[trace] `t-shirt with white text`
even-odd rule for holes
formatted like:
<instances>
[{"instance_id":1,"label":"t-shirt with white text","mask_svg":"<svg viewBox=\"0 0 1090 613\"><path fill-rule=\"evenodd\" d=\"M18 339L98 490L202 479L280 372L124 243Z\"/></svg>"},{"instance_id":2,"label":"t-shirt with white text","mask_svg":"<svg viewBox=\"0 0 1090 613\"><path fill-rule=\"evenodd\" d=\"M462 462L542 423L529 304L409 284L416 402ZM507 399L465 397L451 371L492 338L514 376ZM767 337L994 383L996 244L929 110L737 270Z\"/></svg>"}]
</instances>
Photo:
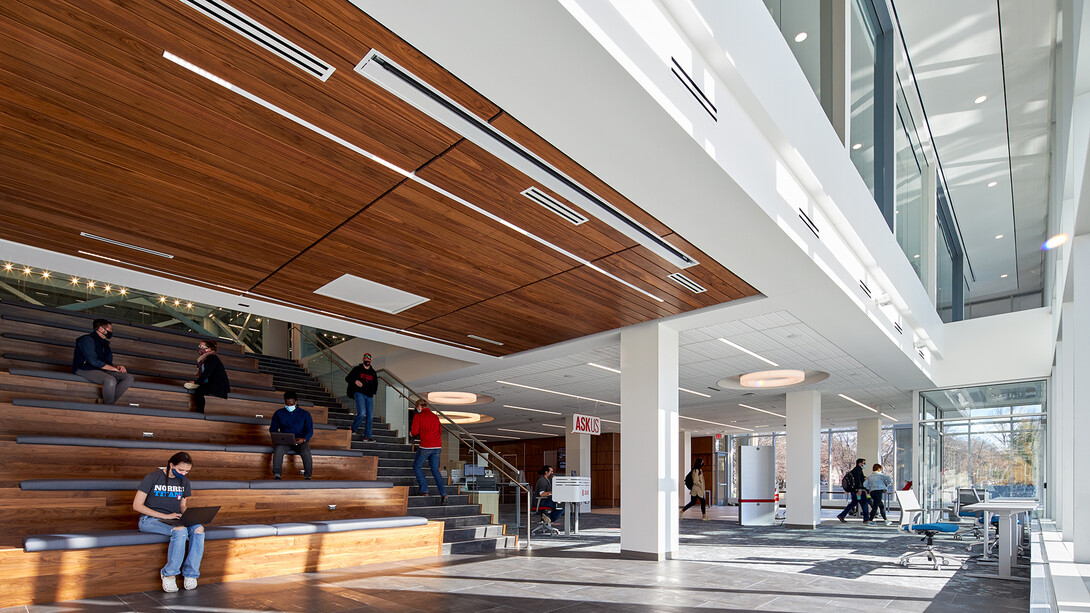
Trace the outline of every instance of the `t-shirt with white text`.
<instances>
[{"instance_id":1,"label":"t-shirt with white text","mask_svg":"<svg viewBox=\"0 0 1090 613\"><path fill-rule=\"evenodd\" d=\"M137 490L147 493L145 505L154 510L165 514L181 513L181 499L190 497L191 491L190 481L185 476L178 478L172 476L168 477L163 470L157 470L144 477Z\"/></svg>"}]
</instances>

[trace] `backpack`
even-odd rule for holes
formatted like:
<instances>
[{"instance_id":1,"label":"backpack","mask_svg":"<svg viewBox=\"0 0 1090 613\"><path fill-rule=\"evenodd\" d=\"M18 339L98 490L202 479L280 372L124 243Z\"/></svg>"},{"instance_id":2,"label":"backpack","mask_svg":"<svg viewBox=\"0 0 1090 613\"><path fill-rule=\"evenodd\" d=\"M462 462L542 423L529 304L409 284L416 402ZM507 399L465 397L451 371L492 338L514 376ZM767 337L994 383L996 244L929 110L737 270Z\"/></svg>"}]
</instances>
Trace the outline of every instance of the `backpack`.
<instances>
[{"instance_id":1,"label":"backpack","mask_svg":"<svg viewBox=\"0 0 1090 613\"><path fill-rule=\"evenodd\" d=\"M842 480L841 485L845 492L854 492L857 488L855 482L852 472L848 472L843 476Z\"/></svg>"},{"instance_id":2,"label":"backpack","mask_svg":"<svg viewBox=\"0 0 1090 613\"><path fill-rule=\"evenodd\" d=\"M686 488L691 490L693 486L693 482L692 471L690 471L685 477L684 481Z\"/></svg>"}]
</instances>

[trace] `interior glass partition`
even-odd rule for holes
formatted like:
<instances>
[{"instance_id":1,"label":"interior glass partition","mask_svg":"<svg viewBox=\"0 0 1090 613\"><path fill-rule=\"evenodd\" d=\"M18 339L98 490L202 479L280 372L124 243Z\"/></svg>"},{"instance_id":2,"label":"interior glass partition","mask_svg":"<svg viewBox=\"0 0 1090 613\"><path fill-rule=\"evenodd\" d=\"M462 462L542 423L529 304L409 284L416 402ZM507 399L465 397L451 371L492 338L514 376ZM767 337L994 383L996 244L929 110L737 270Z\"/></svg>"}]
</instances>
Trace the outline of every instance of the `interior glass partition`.
<instances>
[{"instance_id":1,"label":"interior glass partition","mask_svg":"<svg viewBox=\"0 0 1090 613\"><path fill-rule=\"evenodd\" d=\"M875 123L875 78L877 30L869 0L853 0L851 4L850 43L850 157L873 196L875 192L875 158L876 146Z\"/></svg>"},{"instance_id":2,"label":"interior glass partition","mask_svg":"<svg viewBox=\"0 0 1090 613\"><path fill-rule=\"evenodd\" d=\"M926 508L944 507L953 504L957 488L987 489L992 497L1032 498L1045 503L1042 488L1045 482L1046 406L1046 381L1040 380L924 392L920 394L920 433L924 454L922 458L923 478L920 491Z\"/></svg>"},{"instance_id":3,"label":"interior glass partition","mask_svg":"<svg viewBox=\"0 0 1090 613\"><path fill-rule=\"evenodd\" d=\"M821 3L810 0L763 0L777 25L816 96L820 99L821 75L821 41L822 34L820 26L821 16Z\"/></svg>"}]
</instances>

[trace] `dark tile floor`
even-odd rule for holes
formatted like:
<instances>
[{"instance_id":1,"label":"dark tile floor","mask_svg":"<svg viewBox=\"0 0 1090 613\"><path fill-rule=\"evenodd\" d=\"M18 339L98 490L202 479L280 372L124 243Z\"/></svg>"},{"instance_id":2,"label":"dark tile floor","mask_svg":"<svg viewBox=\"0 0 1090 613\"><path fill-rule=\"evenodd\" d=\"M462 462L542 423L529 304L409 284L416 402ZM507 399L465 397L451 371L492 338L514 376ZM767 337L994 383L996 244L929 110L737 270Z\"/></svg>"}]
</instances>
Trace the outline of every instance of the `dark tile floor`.
<instances>
[{"instance_id":1,"label":"dark tile floor","mask_svg":"<svg viewBox=\"0 0 1090 613\"><path fill-rule=\"evenodd\" d=\"M149 592L6 610L43 612L78 611L244 612L251 611L510 611L540 613L552 611L671 611L699 609L819 612L878 609L903 612L1022 611L1029 609L1028 584L967 577L967 572L995 572L968 561L963 543L945 542L939 547L966 566L937 571L925 566L901 567L893 563L901 553L919 542L915 537L897 534L893 527L827 522L817 531L800 531L781 528L743 528L732 522L683 519L679 559L656 563L619 559L619 516L594 513L583 517L580 536L535 538L532 549L481 555L456 555L228 583L201 585L196 591L173 594Z\"/></svg>"}]
</instances>

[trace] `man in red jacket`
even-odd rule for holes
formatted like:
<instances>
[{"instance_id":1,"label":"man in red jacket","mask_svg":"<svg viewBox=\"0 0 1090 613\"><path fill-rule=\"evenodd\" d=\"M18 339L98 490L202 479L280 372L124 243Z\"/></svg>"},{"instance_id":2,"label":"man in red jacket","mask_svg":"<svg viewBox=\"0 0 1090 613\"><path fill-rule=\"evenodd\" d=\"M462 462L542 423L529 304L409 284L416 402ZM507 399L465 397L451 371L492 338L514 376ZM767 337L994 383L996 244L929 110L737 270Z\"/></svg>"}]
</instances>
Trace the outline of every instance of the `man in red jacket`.
<instances>
[{"instance_id":1,"label":"man in red jacket","mask_svg":"<svg viewBox=\"0 0 1090 613\"><path fill-rule=\"evenodd\" d=\"M441 498L441 504L445 504L447 500L446 490L439 468L442 445L441 436L442 429L439 419L431 410L427 402L422 399L417 401L415 407L416 413L413 418L410 432L410 436L418 436L420 440L419 446L414 459L413 468L419 487L419 494L428 496L428 484L422 469L424 462L428 461Z\"/></svg>"}]
</instances>

